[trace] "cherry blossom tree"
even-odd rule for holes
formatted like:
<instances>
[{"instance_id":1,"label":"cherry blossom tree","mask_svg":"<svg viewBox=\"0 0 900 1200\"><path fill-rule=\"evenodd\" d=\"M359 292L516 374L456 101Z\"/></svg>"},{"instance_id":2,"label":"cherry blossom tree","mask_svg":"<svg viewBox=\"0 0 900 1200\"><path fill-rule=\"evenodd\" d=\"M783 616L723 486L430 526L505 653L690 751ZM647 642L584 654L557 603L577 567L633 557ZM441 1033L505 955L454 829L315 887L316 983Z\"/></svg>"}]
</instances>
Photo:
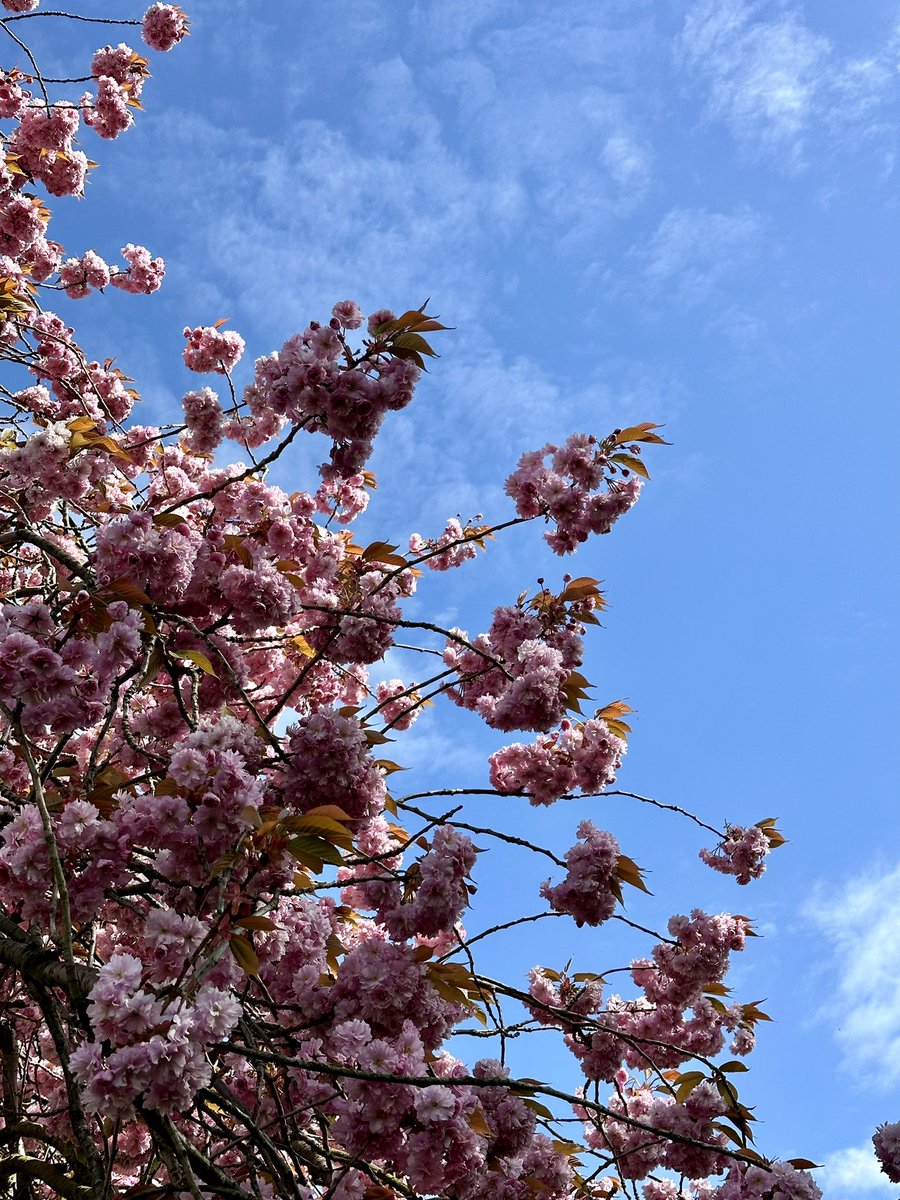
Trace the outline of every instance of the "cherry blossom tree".
<instances>
[{"instance_id":1,"label":"cherry blossom tree","mask_svg":"<svg viewBox=\"0 0 900 1200\"><path fill-rule=\"evenodd\" d=\"M405 551L386 541L358 544L352 529L376 482L366 466L382 422L411 402L441 323L423 307L366 314L349 299L256 361L252 383L238 396L231 380L245 341L221 323L185 329L184 366L214 383L186 391L181 419L162 428L134 422L138 393L114 360L91 361L53 307L55 291L78 300L111 286L141 296L159 289L166 267L143 246L128 243L117 266L90 249L69 257L48 236L48 197L81 197L92 164L80 140L118 138L135 120L149 61L124 42L95 50L84 95L56 94L28 46L28 22L38 17L135 28L151 51L168 52L188 33L188 18L174 5L154 3L141 20L114 22L37 9L39 0L3 0L2 25L17 64L0 76L4 153L0 170L0 342L12 383L0 385L0 577L0 1183L10 1197L283 1197L367 1200L438 1195L466 1200L596 1197L811 1200L821 1195L803 1161L773 1162L758 1151L735 1081L764 1012L730 996L725 973L751 932L747 917L692 911L658 934L634 924L637 952L618 994L597 974L539 965L526 980L495 980L480 962L481 942L505 926L468 934L463 924L484 842L500 841L534 863L540 914L594 927L623 919L623 888L644 888L641 872L611 834L585 819L565 856L477 820L477 790L394 788L402 737L432 701L452 702L497 731L524 736L490 756L488 792L537 806L613 790L628 736L628 705L614 700L587 716L582 640L605 603L595 578L577 575L500 602L483 633L469 633L405 614L422 572L460 569L508 526L535 522L555 554L566 556L625 517L649 477L641 451L663 441L652 422L525 452L505 483L512 508L488 525L451 521L435 536L412 535ZM747 884L782 840L773 820L718 830L683 812L704 831L703 861ZM506 1060L509 1039L550 1028L584 1080L576 1093L512 1074ZM267 469L301 437L317 436L324 461L318 478L290 495L267 480ZM368 680L400 634L428 666L417 679ZM488 1045L472 1063L457 1054L466 1034ZM896 1164L896 1126L880 1142Z\"/></svg>"}]
</instances>

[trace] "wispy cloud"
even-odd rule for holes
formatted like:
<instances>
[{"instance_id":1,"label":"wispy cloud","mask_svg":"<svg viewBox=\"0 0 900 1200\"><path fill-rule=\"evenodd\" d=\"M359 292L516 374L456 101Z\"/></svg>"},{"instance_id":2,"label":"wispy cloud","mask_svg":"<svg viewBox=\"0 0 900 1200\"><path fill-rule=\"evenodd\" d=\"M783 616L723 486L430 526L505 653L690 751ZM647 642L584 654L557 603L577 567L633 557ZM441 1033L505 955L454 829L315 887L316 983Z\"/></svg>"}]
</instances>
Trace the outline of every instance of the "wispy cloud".
<instances>
[{"instance_id":1,"label":"wispy cloud","mask_svg":"<svg viewBox=\"0 0 900 1200\"><path fill-rule=\"evenodd\" d=\"M891 1183L882 1172L873 1151L872 1144L868 1142L860 1146L849 1147L828 1155L820 1172L816 1172L816 1178L829 1200L844 1200L844 1197L896 1195L897 1186Z\"/></svg>"},{"instance_id":2,"label":"wispy cloud","mask_svg":"<svg viewBox=\"0 0 900 1200\"><path fill-rule=\"evenodd\" d=\"M813 146L819 159L828 146L853 151L865 144L880 146L882 174L893 167L895 124L890 106L898 91L897 57L900 44L900 23L896 22L864 52L844 57L828 37L810 27L800 7L789 0L693 0L688 8L678 44L678 59L704 93L706 119L725 123L743 151L755 157L765 157L794 170L811 162Z\"/></svg>"},{"instance_id":3,"label":"wispy cloud","mask_svg":"<svg viewBox=\"0 0 900 1200\"><path fill-rule=\"evenodd\" d=\"M823 84L832 49L827 38L813 32L792 9L777 11L767 19L762 6L742 0L696 0L687 13L679 45L686 64L703 80L708 91L707 110L710 117L726 122L739 142L754 151L786 153L794 163L802 159L804 134Z\"/></svg>"},{"instance_id":4,"label":"wispy cloud","mask_svg":"<svg viewBox=\"0 0 900 1200\"><path fill-rule=\"evenodd\" d=\"M887 1087L900 1081L900 865L856 879L836 891L820 885L807 906L807 914L831 943L833 979L824 1013L844 1051L845 1064L858 1075L866 1071L867 1087Z\"/></svg>"},{"instance_id":5,"label":"wispy cloud","mask_svg":"<svg viewBox=\"0 0 900 1200\"><path fill-rule=\"evenodd\" d=\"M764 245L765 222L758 213L746 206L729 213L709 211L701 208L675 208L666 214L648 241L632 248L630 255L639 265L641 277L653 293L673 298L688 308L709 298L723 280L751 266Z\"/></svg>"}]
</instances>

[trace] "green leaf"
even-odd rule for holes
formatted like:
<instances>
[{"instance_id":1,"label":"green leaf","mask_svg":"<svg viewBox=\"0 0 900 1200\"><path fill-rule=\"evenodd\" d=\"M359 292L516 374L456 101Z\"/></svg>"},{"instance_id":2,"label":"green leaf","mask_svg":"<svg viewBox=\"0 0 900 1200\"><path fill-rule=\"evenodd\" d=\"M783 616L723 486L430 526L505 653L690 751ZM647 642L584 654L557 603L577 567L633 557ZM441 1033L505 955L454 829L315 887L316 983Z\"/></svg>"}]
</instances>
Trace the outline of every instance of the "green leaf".
<instances>
[{"instance_id":1,"label":"green leaf","mask_svg":"<svg viewBox=\"0 0 900 1200\"><path fill-rule=\"evenodd\" d=\"M180 657L188 660L196 665L205 673L217 678L217 674L209 658L201 652L196 650L191 650L183 651L179 650L174 652Z\"/></svg>"},{"instance_id":2,"label":"green leaf","mask_svg":"<svg viewBox=\"0 0 900 1200\"><path fill-rule=\"evenodd\" d=\"M259 959L249 940L238 934L232 934L229 939L229 945L232 953L239 967L248 975L257 976L259 972Z\"/></svg>"},{"instance_id":3,"label":"green leaf","mask_svg":"<svg viewBox=\"0 0 900 1200\"><path fill-rule=\"evenodd\" d=\"M624 468L633 472L648 480L651 478L645 465L641 459L633 455L622 453L611 455L610 461L620 465Z\"/></svg>"}]
</instances>

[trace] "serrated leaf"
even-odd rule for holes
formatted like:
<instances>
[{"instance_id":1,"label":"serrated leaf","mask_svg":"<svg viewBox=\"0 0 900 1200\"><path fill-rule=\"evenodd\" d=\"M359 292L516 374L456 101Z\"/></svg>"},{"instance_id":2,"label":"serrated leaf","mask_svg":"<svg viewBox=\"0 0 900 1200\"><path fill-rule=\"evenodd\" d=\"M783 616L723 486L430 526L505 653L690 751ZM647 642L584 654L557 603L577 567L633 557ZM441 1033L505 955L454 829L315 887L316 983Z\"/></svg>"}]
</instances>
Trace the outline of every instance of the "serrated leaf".
<instances>
[{"instance_id":1,"label":"serrated leaf","mask_svg":"<svg viewBox=\"0 0 900 1200\"><path fill-rule=\"evenodd\" d=\"M303 635L298 634L291 638L291 644L305 656L309 658L315 657L316 651L310 645Z\"/></svg>"},{"instance_id":2,"label":"serrated leaf","mask_svg":"<svg viewBox=\"0 0 900 1200\"><path fill-rule=\"evenodd\" d=\"M398 544L393 544L383 541L374 541L367 546L361 553L361 557L367 560L377 560L382 553L394 553L398 548Z\"/></svg>"},{"instance_id":3,"label":"serrated leaf","mask_svg":"<svg viewBox=\"0 0 900 1200\"><path fill-rule=\"evenodd\" d=\"M745 1148L745 1137L721 1121L712 1122L712 1128L722 1134L738 1147Z\"/></svg>"},{"instance_id":4,"label":"serrated leaf","mask_svg":"<svg viewBox=\"0 0 900 1200\"><path fill-rule=\"evenodd\" d=\"M538 1195L544 1195L550 1191L550 1185L537 1176L529 1175L523 1178L526 1188L532 1193Z\"/></svg>"},{"instance_id":5,"label":"serrated leaf","mask_svg":"<svg viewBox=\"0 0 900 1200\"><path fill-rule=\"evenodd\" d=\"M188 660L200 668L204 673L214 677L218 676L209 658L201 652L196 650L179 650L174 652L180 657Z\"/></svg>"},{"instance_id":6,"label":"serrated leaf","mask_svg":"<svg viewBox=\"0 0 900 1200\"><path fill-rule=\"evenodd\" d=\"M471 1003L465 994L460 989L440 978L433 978L431 982L440 997L448 1003L462 1006L467 1008L471 1008Z\"/></svg>"},{"instance_id":7,"label":"serrated leaf","mask_svg":"<svg viewBox=\"0 0 900 1200\"><path fill-rule=\"evenodd\" d=\"M398 334L391 342L391 349L409 350L414 354L425 354L431 359L437 359L438 355L420 334Z\"/></svg>"},{"instance_id":8,"label":"serrated leaf","mask_svg":"<svg viewBox=\"0 0 900 1200\"><path fill-rule=\"evenodd\" d=\"M259 959L249 940L238 934L232 934L229 939L229 947L238 965L247 975L256 976L259 972Z\"/></svg>"},{"instance_id":9,"label":"serrated leaf","mask_svg":"<svg viewBox=\"0 0 900 1200\"><path fill-rule=\"evenodd\" d=\"M646 893L651 894L644 881L640 869L632 859L624 855L619 855L616 870L616 875L621 881Z\"/></svg>"},{"instance_id":10,"label":"serrated leaf","mask_svg":"<svg viewBox=\"0 0 900 1200\"><path fill-rule=\"evenodd\" d=\"M96 420L92 417L84 415L72 420L66 423L66 427L73 433L79 432L83 433L91 430L96 431Z\"/></svg>"},{"instance_id":11,"label":"serrated leaf","mask_svg":"<svg viewBox=\"0 0 900 1200\"><path fill-rule=\"evenodd\" d=\"M306 835L301 835L289 839L286 848L290 854L306 865L313 861L319 861L318 871L321 871L324 862L339 866L343 864L343 857L338 849L330 842L323 838Z\"/></svg>"},{"instance_id":12,"label":"serrated leaf","mask_svg":"<svg viewBox=\"0 0 900 1200\"><path fill-rule=\"evenodd\" d=\"M377 562L395 566L407 566L407 561L403 556L396 553L399 546L382 541L375 541L363 550L360 557L367 562Z\"/></svg>"},{"instance_id":13,"label":"serrated leaf","mask_svg":"<svg viewBox=\"0 0 900 1200\"><path fill-rule=\"evenodd\" d=\"M682 1103L700 1083L704 1082L705 1076L700 1071L693 1071L682 1074L675 1088L675 1097L678 1102Z\"/></svg>"},{"instance_id":14,"label":"serrated leaf","mask_svg":"<svg viewBox=\"0 0 900 1200\"><path fill-rule=\"evenodd\" d=\"M572 602L599 595L599 586L601 581L590 577L579 577L569 582L559 597L563 602Z\"/></svg>"},{"instance_id":15,"label":"serrated leaf","mask_svg":"<svg viewBox=\"0 0 900 1200\"><path fill-rule=\"evenodd\" d=\"M553 1120L554 1116L551 1110L541 1102L531 1097L523 1098L524 1105L538 1115L548 1120Z\"/></svg>"},{"instance_id":16,"label":"serrated leaf","mask_svg":"<svg viewBox=\"0 0 900 1200\"><path fill-rule=\"evenodd\" d=\"M786 1160L789 1164L797 1169L808 1170L820 1168L824 1164L819 1164L805 1158L791 1158Z\"/></svg>"},{"instance_id":17,"label":"serrated leaf","mask_svg":"<svg viewBox=\"0 0 900 1200\"><path fill-rule=\"evenodd\" d=\"M353 837L346 827L327 817L319 816L306 816L291 819L286 824L290 832L297 834L319 834L327 841L348 851L352 849ZM319 853L316 849L312 853Z\"/></svg>"},{"instance_id":18,"label":"serrated leaf","mask_svg":"<svg viewBox=\"0 0 900 1200\"><path fill-rule=\"evenodd\" d=\"M382 771L385 775L408 770L408 768L401 766L389 759L378 759L374 761L374 765Z\"/></svg>"},{"instance_id":19,"label":"serrated leaf","mask_svg":"<svg viewBox=\"0 0 900 1200\"><path fill-rule=\"evenodd\" d=\"M494 1133L487 1121L482 1108L480 1105L471 1112L467 1118L467 1122L471 1129L480 1136L490 1139L494 1137Z\"/></svg>"},{"instance_id":20,"label":"serrated leaf","mask_svg":"<svg viewBox=\"0 0 900 1200\"><path fill-rule=\"evenodd\" d=\"M252 556L245 542L243 535L233 534L225 534L223 540L226 551L235 554L244 567L252 567Z\"/></svg>"},{"instance_id":21,"label":"serrated leaf","mask_svg":"<svg viewBox=\"0 0 900 1200\"><path fill-rule=\"evenodd\" d=\"M772 1018L758 1007L763 1001L746 1003L742 1005L742 1013L743 1019L751 1024L759 1020L771 1022Z\"/></svg>"},{"instance_id":22,"label":"serrated leaf","mask_svg":"<svg viewBox=\"0 0 900 1200\"><path fill-rule=\"evenodd\" d=\"M578 1144L567 1140L553 1139L551 1143L553 1148L559 1153L563 1154L569 1157L580 1155L583 1152L584 1148Z\"/></svg>"},{"instance_id":23,"label":"serrated leaf","mask_svg":"<svg viewBox=\"0 0 900 1200\"><path fill-rule=\"evenodd\" d=\"M646 422L620 430L615 439L616 445L622 445L634 442L645 442L659 444L669 444L653 431L664 426L650 422Z\"/></svg>"},{"instance_id":24,"label":"serrated leaf","mask_svg":"<svg viewBox=\"0 0 900 1200\"><path fill-rule=\"evenodd\" d=\"M138 607L152 603L147 593L136 584L126 579L119 579L110 583L103 591L104 598L110 595L116 598L124 599L131 607Z\"/></svg>"},{"instance_id":25,"label":"serrated leaf","mask_svg":"<svg viewBox=\"0 0 900 1200\"><path fill-rule=\"evenodd\" d=\"M650 477L648 470L642 460L636 456L623 453L619 453L611 456L609 461L619 465L626 470L629 470L649 481Z\"/></svg>"},{"instance_id":26,"label":"serrated leaf","mask_svg":"<svg viewBox=\"0 0 900 1200\"><path fill-rule=\"evenodd\" d=\"M332 804L316 806L308 810L305 816L324 816L340 822L346 823L351 821L352 819L348 813L337 805Z\"/></svg>"},{"instance_id":27,"label":"serrated leaf","mask_svg":"<svg viewBox=\"0 0 900 1200\"><path fill-rule=\"evenodd\" d=\"M267 917L260 915L252 915L235 919L231 924L251 930L268 931L274 931L281 928Z\"/></svg>"}]
</instances>

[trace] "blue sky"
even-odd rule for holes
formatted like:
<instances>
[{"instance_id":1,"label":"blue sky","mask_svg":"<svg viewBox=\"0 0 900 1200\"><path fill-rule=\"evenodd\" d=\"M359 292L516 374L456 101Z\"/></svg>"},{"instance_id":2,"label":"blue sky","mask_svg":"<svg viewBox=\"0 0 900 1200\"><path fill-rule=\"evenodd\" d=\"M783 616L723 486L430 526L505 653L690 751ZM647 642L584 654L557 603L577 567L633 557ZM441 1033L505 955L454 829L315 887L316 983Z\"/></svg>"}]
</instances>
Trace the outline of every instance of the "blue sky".
<instances>
[{"instance_id":1,"label":"blue sky","mask_svg":"<svg viewBox=\"0 0 900 1200\"><path fill-rule=\"evenodd\" d=\"M877 1121L900 1119L900 821L897 814L897 248L897 73L900 9L896 1L789 3L737 0L574 0L552 5L523 0L249 1L197 0L189 6L194 36L168 57L155 56L137 127L118 143L87 148L100 162L86 204L56 204L55 234L72 254L93 246L112 261L125 241L143 242L170 264L164 291L149 301L113 294L71 307L88 350L116 355L147 398L143 419L173 419L190 381L180 362L181 328L227 316L249 343L241 384L253 362L344 297L401 310L425 300L453 327L413 407L388 422L373 464L381 484L364 529L393 541L440 532L448 515L509 516L501 484L523 450L582 431L654 419L674 445L652 452L653 485L614 533L563 564L543 551L536 530L518 531L459 573L425 581L414 611L478 632L494 605L566 570L605 578L611 608L586 662L598 703L624 696L639 712L621 785L692 809L713 823L779 816L789 840L761 882L741 890L701 866L692 829L616 800L575 803L534 815L513 799L472 810L565 849L581 815L610 828L650 875L654 896L628 911L647 923L696 905L751 913L762 933L733 973L740 999L767 998L776 1023L765 1027L742 1098L758 1105L762 1149L828 1162L822 1183L829 1200L885 1196L866 1144ZM415 782L483 785L495 736L444 707L395 748ZM492 968L517 976L537 961L603 969L645 949L606 931L570 938L555 921L552 940L516 938ZM540 867L486 855L472 933L503 913L536 911ZM321 449L310 440L275 478L291 488L309 483ZM575 1082L567 1062L545 1042L529 1073ZM89 0L80 12L132 16L131 4ZM68 32L87 54L98 43L84 28ZM39 48L52 22L30 22ZM414 668L400 653L390 673Z\"/></svg>"}]
</instances>

